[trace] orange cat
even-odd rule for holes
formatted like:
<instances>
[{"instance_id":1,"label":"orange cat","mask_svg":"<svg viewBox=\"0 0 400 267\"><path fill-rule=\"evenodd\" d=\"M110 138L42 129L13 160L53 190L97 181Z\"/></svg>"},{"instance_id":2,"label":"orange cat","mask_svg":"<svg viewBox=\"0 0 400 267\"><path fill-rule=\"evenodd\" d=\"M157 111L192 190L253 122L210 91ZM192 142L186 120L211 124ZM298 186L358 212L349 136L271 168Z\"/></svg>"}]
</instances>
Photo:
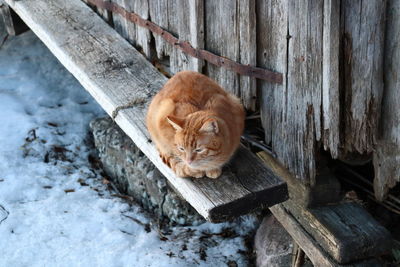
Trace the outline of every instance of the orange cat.
<instances>
[{"instance_id":1,"label":"orange cat","mask_svg":"<svg viewBox=\"0 0 400 267\"><path fill-rule=\"evenodd\" d=\"M245 112L238 99L225 91L216 83L206 76L196 72L184 71L176 74L166 83L162 89L153 99L149 107L147 115L147 127L164 163L171 167L178 177L194 177L199 178L205 176L212 178L220 177L222 167L230 158L238 147L244 126Z\"/></svg>"}]
</instances>

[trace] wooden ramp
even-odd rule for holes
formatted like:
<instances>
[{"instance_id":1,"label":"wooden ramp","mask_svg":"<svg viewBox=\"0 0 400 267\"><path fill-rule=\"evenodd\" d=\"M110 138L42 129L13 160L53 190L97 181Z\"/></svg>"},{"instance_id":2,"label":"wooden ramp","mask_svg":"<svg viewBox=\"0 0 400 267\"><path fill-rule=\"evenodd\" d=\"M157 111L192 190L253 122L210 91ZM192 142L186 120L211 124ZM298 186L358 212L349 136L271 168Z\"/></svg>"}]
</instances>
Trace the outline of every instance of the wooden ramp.
<instances>
[{"instance_id":1,"label":"wooden ramp","mask_svg":"<svg viewBox=\"0 0 400 267\"><path fill-rule=\"evenodd\" d=\"M59 60L77 79L115 121L124 131L168 179L174 188L203 216L208 220L214 222L220 222L249 212L261 206L268 207L286 200L288 196L286 183L263 164L261 160L244 148L240 148L233 160L224 170L222 177L216 180L208 179L184 179L176 177L172 171L161 161L155 148L151 142L145 124L145 114L147 106L151 98L163 85L168 80L154 68L145 58L80 0L45 0L23 1L5 0Z\"/></svg>"}]
</instances>

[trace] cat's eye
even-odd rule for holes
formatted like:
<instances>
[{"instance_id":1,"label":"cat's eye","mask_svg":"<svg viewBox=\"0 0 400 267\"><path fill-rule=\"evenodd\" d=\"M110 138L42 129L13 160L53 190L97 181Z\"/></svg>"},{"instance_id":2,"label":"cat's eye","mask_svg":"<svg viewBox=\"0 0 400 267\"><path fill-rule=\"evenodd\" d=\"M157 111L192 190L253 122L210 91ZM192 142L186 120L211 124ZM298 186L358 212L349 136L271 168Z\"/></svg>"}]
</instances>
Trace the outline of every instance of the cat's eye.
<instances>
[{"instance_id":1,"label":"cat's eye","mask_svg":"<svg viewBox=\"0 0 400 267\"><path fill-rule=\"evenodd\" d=\"M194 152L199 153L203 151L205 149L199 148L198 148L194 150Z\"/></svg>"},{"instance_id":2,"label":"cat's eye","mask_svg":"<svg viewBox=\"0 0 400 267\"><path fill-rule=\"evenodd\" d=\"M184 152L182 151L186 151L185 150L183 147L179 146L178 145L178 150Z\"/></svg>"}]
</instances>

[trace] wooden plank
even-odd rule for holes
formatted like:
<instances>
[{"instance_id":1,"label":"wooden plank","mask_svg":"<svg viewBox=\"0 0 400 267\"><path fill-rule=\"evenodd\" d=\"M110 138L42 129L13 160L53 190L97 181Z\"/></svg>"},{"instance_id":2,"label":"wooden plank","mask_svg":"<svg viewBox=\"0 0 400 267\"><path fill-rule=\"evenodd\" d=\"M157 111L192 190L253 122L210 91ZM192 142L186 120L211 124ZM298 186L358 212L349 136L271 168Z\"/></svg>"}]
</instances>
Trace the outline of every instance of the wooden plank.
<instances>
[{"instance_id":1,"label":"wooden plank","mask_svg":"<svg viewBox=\"0 0 400 267\"><path fill-rule=\"evenodd\" d=\"M316 169L315 157L316 151L316 141L320 140L321 136L321 119L322 57L322 38L323 16L323 2L318 0L314 1L289 1L288 27L289 41L288 50L287 95L283 97L287 103L283 111L282 120L277 123L282 123L285 134L277 133L279 142L273 144L274 150L276 147L276 153L296 176L298 178L311 185L315 183Z\"/></svg>"},{"instance_id":2,"label":"wooden plank","mask_svg":"<svg viewBox=\"0 0 400 267\"><path fill-rule=\"evenodd\" d=\"M284 133L283 125L276 122L282 120L282 110L285 109L286 103L283 96L286 94L287 86L287 61L288 31L288 1L273 1L257 0L257 65L265 68L274 70L283 73L284 77L282 85L274 84L259 80L258 85L260 88L260 108L261 118L265 134L265 140L267 144L279 142L278 133Z\"/></svg>"},{"instance_id":3,"label":"wooden plank","mask_svg":"<svg viewBox=\"0 0 400 267\"><path fill-rule=\"evenodd\" d=\"M270 155L265 152L260 152L256 155L262 159L267 168L271 170L284 180L288 186L290 199L295 199L298 204L307 208L340 202L341 196L341 189L340 184L336 177L334 177L328 168L320 168L318 175L316 177L316 182L312 187L301 182L301 180L297 179L290 173L275 159Z\"/></svg>"},{"instance_id":4,"label":"wooden plank","mask_svg":"<svg viewBox=\"0 0 400 267\"><path fill-rule=\"evenodd\" d=\"M385 86L383 95L381 121L381 134L374 155L374 167L375 171L374 186L375 195L377 199L382 201L386 196L389 189L395 186L396 182L400 182L400 99L400 75L399 71L400 67L400 19L400 1L389 0L387 8L387 18L386 31L384 69Z\"/></svg>"},{"instance_id":5,"label":"wooden plank","mask_svg":"<svg viewBox=\"0 0 400 267\"><path fill-rule=\"evenodd\" d=\"M238 1L239 7L239 43L240 63L245 64L256 66L257 62L256 22L256 0L249 0L247 1ZM241 101L245 107L249 110L256 110L256 99L257 95L256 86L256 79L246 76L239 76L240 93Z\"/></svg>"},{"instance_id":6,"label":"wooden plank","mask_svg":"<svg viewBox=\"0 0 400 267\"><path fill-rule=\"evenodd\" d=\"M343 155L340 157L346 159L346 154L357 153L364 155L373 152L376 141L383 89L383 64L384 52L385 0L368 1L356 0L343 0L341 3L341 11L343 43L342 59L344 103L341 106L345 109L341 112L344 116L343 121Z\"/></svg>"},{"instance_id":7,"label":"wooden plank","mask_svg":"<svg viewBox=\"0 0 400 267\"><path fill-rule=\"evenodd\" d=\"M203 49L204 47L204 13L203 0L174 0L164 1L158 0L156 1L150 1L149 5L151 18L153 22L171 32L181 40L190 42L193 47ZM204 64L203 60L200 60L187 55L180 50L175 48L160 37L160 36L154 35L158 59L161 59L165 56L169 56L171 72L176 73L182 70L191 70L201 72Z\"/></svg>"},{"instance_id":8,"label":"wooden plank","mask_svg":"<svg viewBox=\"0 0 400 267\"><path fill-rule=\"evenodd\" d=\"M168 0L168 30L175 32L180 40L188 41L196 48L204 48L204 15L203 0ZM173 47L170 51L170 65L172 73L176 73L183 70L192 70L202 72L203 61L192 57Z\"/></svg>"},{"instance_id":9,"label":"wooden plank","mask_svg":"<svg viewBox=\"0 0 400 267\"><path fill-rule=\"evenodd\" d=\"M273 213L302 248L311 259L314 263L317 262L322 266L338 263L343 264L380 255L391 249L391 240L390 233L378 223L363 209L358 205L354 203L346 203L306 209L303 204L305 195L309 198L316 198L311 189L305 186L296 179L275 160L263 151L257 155L262 158L267 167L285 180L288 184L290 200L270 208ZM329 199L332 190L328 185L328 191L318 190L319 191L325 192L325 199ZM303 234L298 233L300 227Z\"/></svg>"},{"instance_id":10,"label":"wooden plank","mask_svg":"<svg viewBox=\"0 0 400 267\"><path fill-rule=\"evenodd\" d=\"M346 264L341 264L335 261L320 245L314 238L304 227L305 225L299 222L296 217L288 207L288 206L283 204L279 204L269 208L273 214L292 237L295 241L302 249L314 265L314 266L333 267L369 267L382 266L382 263L375 259L369 260L365 260L357 262ZM362 242L362 240L358 239L357 240ZM349 251L352 252L351 248Z\"/></svg>"},{"instance_id":11,"label":"wooden plank","mask_svg":"<svg viewBox=\"0 0 400 267\"><path fill-rule=\"evenodd\" d=\"M162 0L153 0L149 2L149 9L151 20L156 24L165 29L168 29L168 1ZM156 35L152 34L155 39L155 47L157 54L158 59L162 59L166 56L170 56L173 47L163 40L161 36Z\"/></svg>"},{"instance_id":12,"label":"wooden plank","mask_svg":"<svg viewBox=\"0 0 400 267\"><path fill-rule=\"evenodd\" d=\"M126 39L132 44L138 48L142 50L146 57L150 59L152 55L151 44L150 46L151 39L151 35L149 30L138 26L135 24L127 20L119 15L114 15L113 20L116 30ZM149 19L149 5L148 0L137 0L133 1L129 0L111 0L114 2L125 8L127 11L131 11L136 13L140 15L143 19Z\"/></svg>"},{"instance_id":13,"label":"wooden plank","mask_svg":"<svg viewBox=\"0 0 400 267\"><path fill-rule=\"evenodd\" d=\"M340 41L339 37L340 33L340 0L326 0L324 3L323 38L323 57L322 66L323 70L322 89L323 126L322 133L323 144L325 150L329 150L333 158L337 158L339 154L340 138L339 126L340 120L339 75L339 61Z\"/></svg>"},{"instance_id":14,"label":"wooden plank","mask_svg":"<svg viewBox=\"0 0 400 267\"><path fill-rule=\"evenodd\" d=\"M19 18L15 12L11 9L9 7L4 1L5 0L0 0L0 18L4 24L6 30L8 34L13 36L18 35L29 30L29 26L28 28L23 21Z\"/></svg>"},{"instance_id":15,"label":"wooden plank","mask_svg":"<svg viewBox=\"0 0 400 267\"><path fill-rule=\"evenodd\" d=\"M244 64L256 64L256 44L255 25L256 21L255 10L255 1L220 1L206 0L204 8L205 12L205 49L219 55ZM239 97L246 108L251 110L255 109L256 83L255 79L240 76L234 72L206 63L206 73L229 91Z\"/></svg>"},{"instance_id":16,"label":"wooden plank","mask_svg":"<svg viewBox=\"0 0 400 267\"><path fill-rule=\"evenodd\" d=\"M285 202L284 205L304 228L319 244L326 252L338 262L342 264L348 263L353 261L382 255L391 249L392 240L389 232L372 218L359 204L353 203L344 203L316 208L310 209L305 209L292 202Z\"/></svg>"},{"instance_id":17,"label":"wooden plank","mask_svg":"<svg viewBox=\"0 0 400 267\"><path fill-rule=\"evenodd\" d=\"M163 86L167 79L158 72L145 58L82 2L78 0L57 0L17 1L7 0L11 6L31 28L65 66L101 105L109 115L116 115L115 121L143 152L160 170L183 197L203 216L210 221L217 222L243 214L253 210L262 205L269 206L283 201L288 198L286 184L259 162L252 153L247 150L241 149L233 159L232 164L220 179L184 179L176 177L168 167L162 163L154 146L150 143L149 135L145 126L145 113L151 97Z\"/></svg>"},{"instance_id":18,"label":"wooden plank","mask_svg":"<svg viewBox=\"0 0 400 267\"><path fill-rule=\"evenodd\" d=\"M263 122L267 132L266 137L266 142L271 142L272 147L278 158L298 179L311 186L315 184L316 168L315 158L317 142L321 140L322 77L323 39L323 17L324 8L323 1L260 1L259 14L263 17L258 20L260 28L257 36L268 36L260 39L259 55L264 66L269 67L285 74L283 86L271 85L261 83L263 94L261 100Z\"/></svg>"},{"instance_id":19,"label":"wooden plank","mask_svg":"<svg viewBox=\"0 0 400 267\"><path fill-rule=\"evenodd\" d=\"M239 42L238 38L239 34L237 25L238 21L237 15L238 13L236 1L221 1L205 0L205 14L206 18L205 35L205 49L209 51L231 59L235 61L239 61ZM240 97L239 76L235 73L208 63L207 64L207 75L219 83L224 88L235 95Z\"/></svg>"}]
</instances>

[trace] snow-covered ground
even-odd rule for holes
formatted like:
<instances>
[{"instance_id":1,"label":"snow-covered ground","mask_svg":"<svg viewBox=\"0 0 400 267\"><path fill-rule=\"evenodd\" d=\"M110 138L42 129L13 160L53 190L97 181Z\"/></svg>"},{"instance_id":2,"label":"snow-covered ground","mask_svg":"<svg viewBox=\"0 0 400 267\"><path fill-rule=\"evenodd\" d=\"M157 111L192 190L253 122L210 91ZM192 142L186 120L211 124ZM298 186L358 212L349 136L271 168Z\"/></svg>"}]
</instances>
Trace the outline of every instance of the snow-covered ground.
<instances>
[{"instance_id":1,"label":"snow-covered ground","mask_svg":"<svg viewBox=\"0 0 400 267\"><path fill-rule=\"evenodd\" d=\"M188 266L243 266L247 265L245 254L246 249L243 236L255 229L257 223L250 217L241 218L237 223L211 224L207 223L193 227L177 227L163 239L153 225L149 231L143 225L150 224L151 218L138 207L132 206L120 199L112 196L112 192L102 182L100 171L92 167L88 157L93 151L88 138L88 124L90 120L104 114L101 108L70 74L60 64L31 31L17 37L10 37L0 49L0 266Z\"/></svg>"}]
</instances>

